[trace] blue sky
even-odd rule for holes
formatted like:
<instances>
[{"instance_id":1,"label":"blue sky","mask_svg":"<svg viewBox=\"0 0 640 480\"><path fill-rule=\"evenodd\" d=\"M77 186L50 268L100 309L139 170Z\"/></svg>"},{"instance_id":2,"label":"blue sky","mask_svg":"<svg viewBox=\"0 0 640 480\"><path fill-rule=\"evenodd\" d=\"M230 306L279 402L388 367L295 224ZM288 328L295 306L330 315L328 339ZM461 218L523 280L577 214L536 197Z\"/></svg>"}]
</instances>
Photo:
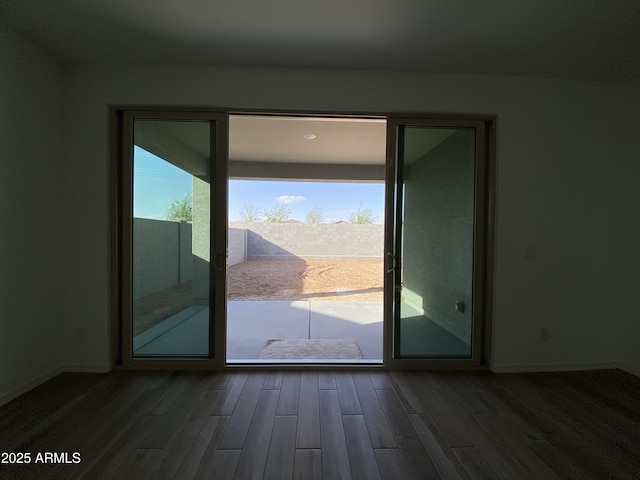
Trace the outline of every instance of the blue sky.
<instances>
[{"instance_id":1,"label":"blue sky","mask_svg":"<svg viewBox=\"0 0 640 480\"><path fill-rule=\"evenodd\" d=\"M304 221L307 213L315 206L321 207L324 221L328 223L341 220L348 221L351 213L357 211L359 207L370 210L374 217L374 223L384 223L384 183L337 183L229 180L229 221L240 221L240 211L245 203L250 203L260 209L268 209L278 203L285 203L291 212L290 218ZM134 217L164 219L166 211L173 199L179 200L192 191L191 175L138 147L134 147Z\"/></svg>"},{"instance_id":2,"label":"blue sky","mask_svg":"<svg viewBox=\"0 0 640 480\"><path fill-rule=\"evenodd\" d=\"M134 217L158 219L164 219L168 207L174 199L180 200L188 193L192 193L192 177L184 171L148 152L134 145Z\"/></svg>"}]
</instances>

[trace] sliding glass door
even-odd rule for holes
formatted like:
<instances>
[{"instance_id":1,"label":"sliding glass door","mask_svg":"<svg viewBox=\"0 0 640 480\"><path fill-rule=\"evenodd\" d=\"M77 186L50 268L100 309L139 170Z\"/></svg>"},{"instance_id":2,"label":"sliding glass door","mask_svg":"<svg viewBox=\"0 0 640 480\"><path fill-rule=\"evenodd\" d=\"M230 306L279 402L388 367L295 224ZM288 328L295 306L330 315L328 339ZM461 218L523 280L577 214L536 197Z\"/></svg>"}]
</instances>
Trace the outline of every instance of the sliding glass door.
<instances>
[{"instance_id":1,"label":"sliding glass door","mask_svg":"<svg viewBox=\"0 0 640 480\"><path fill-rule=\"evenodd\" d=\"M130 204L124 209L131 214L123 226L130 244L124 253L128 258L124 263L130 283L124 290L129 296L130 310L124 311L123 334L125 348L124 357L130 359L170 359L174 358L207 359L224 358L224 296L226 249L226 216L218 217L214 212L226 212L227 157L224 150L227 144L226 116L171 113L128 112L124 117L124 166L127 170L123 183L132 194L123 196Z\"/></svg>"},{"instance_id":2,"label":"sliding glass door","mask_svg":"<svg viewBox=\"0 0 640 480\"><path fill-rule=\"evenodd\" d=\"M388 234L388 253L389 315L392 319L392 334L388 340L389 363L411 361L419 365L420 361L453 360L457 362L480 364L482 340L485 208L485 130L482 122L436 122L412 119L394 119L389 122L392 193L389 197L393 228Z\"/></svg>"},{"instance_id":3,"label":"sliding glass door","mask_svg":"<svg viewBox=\"0 0 640 480\"><path fill-rule=\"evenodd\" d=\"M120 133L112 147L120 153L112 171L115 189L113 267L114 310L119 314L113 333L118 342L113 354L125 366L156 367L160 361L165 368L223 368L226 364L227 303L226 299L228 215L229 137L228 113L152 109L135 111L114 109L114 126ZM493 164L488 162L488 146L493 144L492 119L403 118L390 115L387 119L384 312L383 331L383 365L392 368L473 368L486 363L490 333L485 319L490 316L491 237Z\"/></svg>"}]
</instances>

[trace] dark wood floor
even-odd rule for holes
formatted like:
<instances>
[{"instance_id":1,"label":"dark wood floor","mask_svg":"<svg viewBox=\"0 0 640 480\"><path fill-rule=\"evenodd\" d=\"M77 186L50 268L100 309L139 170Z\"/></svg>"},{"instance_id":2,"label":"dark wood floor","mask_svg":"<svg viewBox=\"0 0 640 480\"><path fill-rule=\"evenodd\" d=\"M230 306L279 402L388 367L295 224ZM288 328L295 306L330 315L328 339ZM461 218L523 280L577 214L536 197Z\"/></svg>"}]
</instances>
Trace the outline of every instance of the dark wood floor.
<instances>
[{"instance_id":1,"label":"dark wood floor","mask_svg":"<svg viewBox=\"0 0 640 480\"><path fill-rule=\"evenodd\" d=\"M0 408L0 452L30 452L31 464L0 464L0 478L75 478L158 479L225 478L313 479L317 478L392 479L459 479L501 478L510 480L567 478L574 479L640 479L640 378L616 370L544 374L439 373L409 372L245 372L223 373L187 372L118 372L110 374L64 374ZM36 454L46 452L80 454L80 464L35 464Z\"/></svg>"}]
</instances>

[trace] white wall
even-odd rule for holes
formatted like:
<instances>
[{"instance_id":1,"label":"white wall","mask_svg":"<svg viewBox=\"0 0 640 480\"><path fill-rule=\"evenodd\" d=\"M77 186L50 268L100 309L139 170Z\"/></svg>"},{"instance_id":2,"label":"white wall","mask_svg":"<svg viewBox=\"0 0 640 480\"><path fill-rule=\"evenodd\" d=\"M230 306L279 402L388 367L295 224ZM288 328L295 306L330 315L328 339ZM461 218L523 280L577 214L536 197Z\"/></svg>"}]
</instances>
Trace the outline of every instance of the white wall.
<instances>
[{"instance_id":1,"label":"white wall","mask_svg":"<svg viewBox=\"0 0 640 480\"><path fill-rule=\"evenodd\" d=\"M582 368L615 365L633 360L620 345L629 329L632 303L627 298L629 291L620 288L620 273L629 244L618 237L629 232L624 211L632 186L628 177L637 151L619 129L616 111L624 103L617 86L566 81L375 72L191 67L107 66L78 68L69 71L66 145L67 169L63 187L69 194L67 206L70 215L84 220L84 228L67 240L70 265L67 275L73 294L69 296L65 340L68 362L77 365L100 365L109 361L108 230L108 104L150 104L329 110L477 113L499 114L498 145L497 239L493 368L499 371L533 369ZM534 247L537 253L536 261L525 261L525 249ZM540 342L540 328L549 328L549 342ZM78 341L77 329L86 329L85 341ZM637 262L628 275L637 278ZM82 173L82 182L76 181L78 172Z\"/></svg>"},{"instance_id":2,"label":"white wall","mask_svg":"<svg viewBox=\"0 0 640 480\"><path fill-rule=\"evenodd\" d=\"M618 239L617 258L621 266L618 280L620 301L626 314L619 314L622 325L620 329L620 350L623 368L640 376L640 315L637 310L640 302L640 137L638 130L640 123L640 80L619 89L620 108L615 113L619 126L616 132L620 147L613 152L623 162L617 173L616 190L621 206L617 214L620 219L620 229L613 233Z\"/></svg>"},{"instance_id":3,"label":"white wall","mask_svg":"<svg viewBox=\"0 0 640 480\"><path fill-rule=\"evenodd\" d=\"M62 148L63 68L52 59L35 47L19 38L0 24L0 317L0 404L20 394L61 371L63 362L62 333L63 288L66 272L60 256L65 236L63 220L66 215L61 199L66 182L61 172Z\"/></svg>"}]
</instances>

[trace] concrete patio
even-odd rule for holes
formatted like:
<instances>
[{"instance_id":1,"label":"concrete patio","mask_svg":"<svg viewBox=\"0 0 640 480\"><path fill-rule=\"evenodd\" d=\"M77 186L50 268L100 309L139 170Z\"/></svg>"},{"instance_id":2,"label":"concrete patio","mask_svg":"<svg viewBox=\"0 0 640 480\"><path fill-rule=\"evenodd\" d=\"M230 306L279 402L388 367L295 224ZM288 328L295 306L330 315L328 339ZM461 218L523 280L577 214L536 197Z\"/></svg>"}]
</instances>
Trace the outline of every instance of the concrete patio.
<instances>
[{"instance_id":1,"label":"concrete patio","mask_svg":"<svg viewBox=\"0 0 640 480\"><path fill-rule=\"evenodd\" d=\"M378 302L272 301L227 301L227 361L231 363L257 362L263 347L269 339L351 339L356 341L362 354L363 359L353 359L353 362L382 363L383 325L383 304ZM207 332L209 311L206 305L193 305L134 338L134 356L184 355L206 355L208 348L208 336L202 332Z\"/></svg>"}]
</instances>

